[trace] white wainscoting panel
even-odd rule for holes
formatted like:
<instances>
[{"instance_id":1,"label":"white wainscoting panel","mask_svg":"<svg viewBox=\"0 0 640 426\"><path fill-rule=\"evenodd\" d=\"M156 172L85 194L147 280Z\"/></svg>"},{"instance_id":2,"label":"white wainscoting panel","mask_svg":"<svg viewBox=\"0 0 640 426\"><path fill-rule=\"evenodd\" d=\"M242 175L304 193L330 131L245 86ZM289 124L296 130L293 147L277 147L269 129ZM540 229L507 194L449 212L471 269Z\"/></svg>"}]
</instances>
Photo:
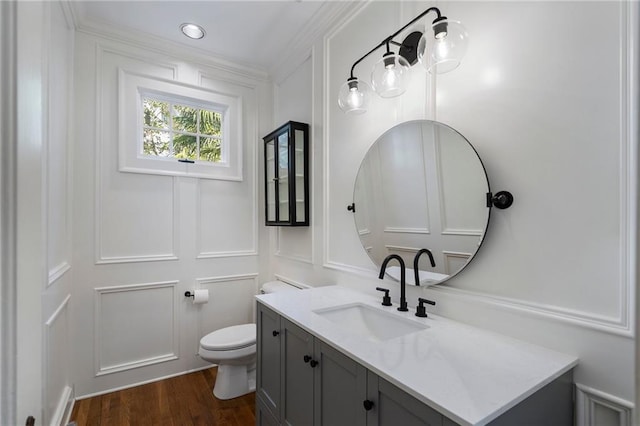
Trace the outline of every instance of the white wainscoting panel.
<instances>
[{"instance_id":1,"label":"white wainscoting panel","mask_svg":"<svg viewBox=\"0 0 640 426\"><path fill-rule=\"evenodd\" d=\"M45 411L45 418L49 419L53 419L56 413L60 411L60 405L66 406L66 400L64 396L70 384L69 377L69 354L70 350L69 328L70 324L69 317L69 303L72 295L67 295L62 302L45 323L45 377L44 387L46 406L44 407Z\"/></svg>"},{"instance_id":2,"label":"white wainscoting panel","mask_svg":"<svg viewBox=\"0 0 640 426\"><path fill-rule=\"evenodd\" d=\"M71 177L72 168L69 163L71 130L70 109L73 92L72 88L73 38L73 28L68 17L69 10L63 3L55 1L50 3L49 47L46 92L46 150L47 162L46 166L47 180L47 259L50 279L49 285L53 284L58 277L55 271L71 262Z\"/></svg>"},{"instance_id":3,"label":"white wainscoting panel","mask_svg":"<svg viewBox=\"0 0 640 426\"><path fill-rule=\"evenodd\" d=\"M299 262L313 264L312 254L313 229L310 227L277 227L276 245L277 249L274 254L277 256Z\"/></svg>"},{"instance_id":4,"label":"white wainscoting panel","mask_svg":"<svg viewBox=\"0 0 640 426\"><path fill-rule=\"evenodd\" d=\"M305 60L274 84L274 118L273 129L291 120L310 124L310 141L308 154L310 167L309 171L310 199L306 201L310 204L310 225L306 227L277 227L275 256L312 265L314 240L313 225L313 160L313 144L312 101L313 97L312 88L312 80L313 52L307 51ZM299 99L304 98L305 102L292 102L292 99ZM264 149L263 144L259 143L260 149Z\"/></svg>"},{"instance_id":5,"label":"white wainscoting panel","mask_svg":"<svg viewBox=\"0 0 640 426\"><path fill-rule=\"evenodd\" d=\"M196 240L198 259L208 258L238 256L250 256L257 255L257 213L253 186L247 181L240 182L213 180L198 180L196 215Z\"/></svg>"},{"instance_id":6,"label":"white wainscoting panel","mask_svg":"<svg viewBox=\"0 0 640 426\"><path fill-rule=\"evenodd\" d=\"M633 404L629 402L609 394L578 383L576 383L576 426L632 426L632 416Z\"/></svg>"},{"instance_id":7,"label":"white wainscoting panel","mask_svg":"<svg viewBox=\"0 0 640 426\"><path fill-rule=\"evenodd\" d=\"M199 345L199 339L210 332L229 326L255 322L254 309L255 302L253 296L258 293L257 282L257 274L238 275L202 278L197 278L197 288L209 290L209 303L194 306L198 311L198 338L197 345Z\"/></svg>"},{"instance_id":8,"label":"white wainscoting panel","mask_svg":"<svg viewBox=\"0 0 640 426\"><path fill-rule=\"evenodd\" d=\"M96 375L103 375L176 359L179 357L178 316L176 288L178 281L159 282L95 288L95 325L94 338Z\"/></svg>"},{"instance_id":9,"label":"white wainscoting panel","mask_svg":"<svg viewBox=\"0 0 640 426\"><path fill-rule=\"evenodd\" d=\"M448 132L438 131L439 138L435 144L437 177L440 206L441 228L444 234L481 236L486 222L486 180L477 178L486 175L481 163L476 156L470 154L468 145L459 143L458 135L453 135ZM457 190L457 188L466 188L469 192Z\"/></svg>"},{"instance_id":10,"label":"white wainscoting panel","mask_svg":"<svg viewBox=\"0 0 640 426\"><path fill-rule=\"evenodd\" d=\"M175 64L150 63L143 58L136 58L132 54L99 42L96 46L96 96L95 207L95 247L97 264L137 262L177 259L177 204L179 200L178 187L172 177L145 175L118 172L118 87L118 69L122 67L146 75L168 79L176 78L177 70Z\"/></svg>"},{"instance_id":11,"label":"white wainscoting panel","mask_svg":"<svg viewBox=\"0 0 640 426\"><path fill-rule=\"evenodd\" d=\"M467 253L443 251L445 262L445 273L450 275L452 271L459 271L469 260L472 254Z\"/></svg>"}]
</instances>

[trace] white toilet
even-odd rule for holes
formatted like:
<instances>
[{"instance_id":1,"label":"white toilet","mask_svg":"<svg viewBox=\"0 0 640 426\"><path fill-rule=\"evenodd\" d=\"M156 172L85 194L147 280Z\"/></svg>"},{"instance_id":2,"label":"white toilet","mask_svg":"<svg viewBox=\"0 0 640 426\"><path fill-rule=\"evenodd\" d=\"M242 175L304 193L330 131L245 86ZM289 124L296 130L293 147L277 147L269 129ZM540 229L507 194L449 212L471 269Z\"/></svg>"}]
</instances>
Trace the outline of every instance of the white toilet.
<instances>
[{"instance_id":1,"label":"white toilet","mask_svg":"<svg viewBox=\"0 0 640 426\"><path fill-rule=\"evenodd\" d=\"M254 391L256 386L255 376L256 360L256 324L242 324L228 327L209 333L200 340L199 356L204 360L218 365L217 377L213 391L215 397L222 400L232 399ZM298 290L298 288L280 281L272 281L264 284L261 289L261 293L271 293L281 291Z\"/></svg>"}]
</instances>

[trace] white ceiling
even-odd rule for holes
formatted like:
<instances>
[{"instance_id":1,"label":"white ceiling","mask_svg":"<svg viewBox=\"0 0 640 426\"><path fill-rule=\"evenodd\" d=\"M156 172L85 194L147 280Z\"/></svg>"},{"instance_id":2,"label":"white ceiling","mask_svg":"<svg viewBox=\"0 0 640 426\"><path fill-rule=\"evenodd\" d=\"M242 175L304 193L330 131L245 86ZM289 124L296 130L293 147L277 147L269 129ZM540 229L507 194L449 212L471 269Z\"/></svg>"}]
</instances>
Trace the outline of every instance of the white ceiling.
<instances>
[{"instance_id":1,"label":"white ceiling","mask_svg":"<svg viewBox=\"0 0 640 426\"><path fill-rule=\"evenodd\" d=\"M244 1L238 0L178 1L174 0L136 1L89 1L77 0L72 3L77 27L84 28L130 32L137 36L150 36L199 49L217 57L264 70L273 69L294 41L317 22L328 16L329 10L341 2L307 1ZM195 23L203 26L207 34L203 40L192 40L182 35L178 27L183 23Z\"/></svg>"}]
</instances>

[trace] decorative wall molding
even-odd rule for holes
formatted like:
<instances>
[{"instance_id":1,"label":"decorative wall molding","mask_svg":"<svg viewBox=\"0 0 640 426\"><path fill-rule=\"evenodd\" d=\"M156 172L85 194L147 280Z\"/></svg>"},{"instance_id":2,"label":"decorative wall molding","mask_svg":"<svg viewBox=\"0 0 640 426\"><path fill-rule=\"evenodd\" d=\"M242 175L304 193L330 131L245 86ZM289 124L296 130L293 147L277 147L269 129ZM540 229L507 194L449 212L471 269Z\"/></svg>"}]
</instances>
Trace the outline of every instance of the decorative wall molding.
<instances>
[{"instance_id":1,"label":"decorative wall molding","mask_svg":"<svg viewBox=\"0 0 640 426\"><path fill-rule=\"evenodd\" d=\"M555 306L523 301L522 300L486 294L474 291L459 289L444 285L430 287L433 291L448 293L460 298L473 300L474 303L483 303L492 306L522 313L528 315L541 316L558 321L570 323L579 326L626 337L633 337L629 329L621 324L620 318L615 318L598 315L588 312Z\"/></svg>"},{"instance_id":2,"label":"decorative wall molding","mask_svg":"<svg viewBox=\"0 0 640 426\"><path fill-rule=\"evenodd\" d=\"M46 80L43 102L46 106L46 112L43 117L45 132L43 143L44 152L43 173L47 176L45 201L48 220L50 213L53 186L50 173L60 170L64 171L64 178L62 182L61 201L60 207L64 207L64 222L56 224L63 228L60 232L63 236L63 260L57 265L49 270L47 288L55 283L70 267L67 260L72 258L72 243L71 236L72 210L71 189L73 184L71 170L72 159L70 146L72 138L72 90L63 96L54 97L56 91L52 88L59 84L61 76L55 75L52 70L58 68L52 63L56 60L50 55L45 55ZM54 34L53 30L54 8L58 7L65 22L66 30L72 31L68 5L61 1L45 4L47 17L45 25L44 33L50 35L43 40L47 51L53 51L52 40ZM63 163L52 164L52 152L64 149ZM56 137L54 126L60 126L64 126L64 139L59 141ZM73 73L69 72L65 77L67 88L73 88ZM52 238L51 233L51 224L47 219L46 233L47 245ZM47 253L47 264L51 268L52 254L48 248ZM60 116L66 120L59 120ZM53 144L57 145L52 149Z\"/></svg>"},{"instance_id":3,"label":"decorative wall molding","mask_svg":"<svg viewBox=\"0 0 640 426\"><path fill-rule=\"evenodd\" d=\"M452 268L451 265L452 261L459 260L464 260L464 262L468 262L472 257L472 253L456 252L443 250L442 253L444 257L445 261L445 274L451 275L454 270L457 272L461 269L458 267Z\"/></svg>"},{"instance_id":4,"label":"decorative wall molding","mask_svg":"<svg viewBox=\"0 0 640 426\"><path fill-rule=\"evenodd\" d=\"M614 424L608 424L608 426L632 426L633 412L634 404L630 402L609 394L578 383L576 383L576 425L581 426L600 426L603 424L598 422L598 411L609 411L608 419L612 415L618 418L618 423Z\"/></svg>"},{"instance_id":5,"label":"decorative wall molding","mask_svg":"<svg viewBox=\"0 0 640 426\"><path fill-rule=\"evenodd\" d=\"M290 254L284 254L278 247L278 249L274 254L274 256L298 262L309 264L313 264L313 262L312 258L308 257L298 256Z\"/></svg>"},{"instance_id":6,"label":"decorative wall molding","mask_svg":"<svg viewBox=\"0 0 640 426\"><path fill-rule=\"evenodd\" d=\"M473 229L451 228L446 228L442 230L442 235L447 235L468 236L472 236L481 237L483 234L483 230L477 229Z\"/></svg>"},{"instance_id":7,"label":"decorative wall molding","mask_svg":"<svg viewBox=\"0 0 640 426\"><path fill-rule=\"evenodd\" d=\"M620 326L625 327L630 335L635 335L636 291L638 252L637 242L638 230L638 209L637 200L639 188L638 172L638 129L639 125L638 116L639 107L637 95L640 84L639 69L636 40L640 31L640 23L637 2L620 2L621 15L620 36L621 50L620 55L621 81L619 95L621 99L620 126L621 137L620 144L620 196L621 204L620 233L621 241L620 252L622 253L620 265Z\"/></svg>"},{"instance_id":8,"label":"decorative wall molding","mask_svg":"<svg viewBox=\"0 0 640 426\"><path fill-rule=\"evenodd\" d=\"M151 255L106 256L102 254L102 165L101 160L104 156L104 129L102 88L103 82L103 56L108 53L144 62L145 57L138 57L111 47L106 46L96 41L95 48L96 100L95 107L96 111L95 120L95 133L96 146L94 159L95 181L95 210L94 215L95 249L95 264L133 263L174 260L178 259L176 244L178 238L179 208L178 202L179 198L178 187L175 177L173 181L173 196L172 203L173 207L172 236L172 249L171 253ZM177 66L173 64L159 64L155 62L147 62L153 65L168 68L173 72L173 77L177 79Z\"/></svg>"},{"instance_id":9,"label":"decorative wall molding","mask_svg":"<svg viewBox=\"0 0 640 426\"><path fill-rule=\"evenodd\" d=\"M314 92L315 86L311 83L311 98L310 102L311 106L310 139L310 148L307 154L309 158L309 186L310 190L308 203L309 205L310 219L308 229L310 229L308 243L310 244L311 252L310 256L300 256L284 252L281 247L281 241L284 236L282 231L286 232L287 227L277 227L274 256L302 263L313 264L315 241L314 223L313 219L314 215L314 151L313 147L314 131L314 108L316 93ZM292 62L288 61L281 61L279 69L284 69L287 73L275 77L276 80L272 86L273 92L272 106L275 111L279 103L281 87L286 81L290 77L304 64L309 60L311 69L311 81L314 82L314 61L315 49L307 45L310 41L303 43L304 47L297 54L296 60ZM277 126L283 123L273 123L273 126ZM297 40L293 42L299 44Z\"/></svg>"},{"instance_id":10,"label":"decorative wall molding","mask_svg":"<svg viewBox=\"0 0 640 426\"><path fill-rule=\"evenodd\" d=\"M201 232L196 230L197 259L200 259L258 255L258 154L253 141L259 140L259 133L258 129L259 117L258 99L259 81L254 78L249 78L245 75L236 74L231 78L215 75L208 71L199 70L197 75L198 85L204 87L208 87L204 80L220 83L236 85L250 91L250 95L244 94L245 99L242 122L243 128L243 145L244 157L253 159L249 169L253 175L253 180L244 179L251 184L251 197L253 201L252 212L252 219L253 227L251 248L247 250L210 252L202 251L201 238ZM200 181L197 181L197 188L196 225L199 229L201 222L201 196ZM253 111L253 117L247 117L247 113Z\"/></svg>"},{"instance_id":11,"label":"decorative wall molding","mask_svg":"<svg viewBox=\"0 0 640 426\"><path fill-rule=\"evenodd\" d=\"M198 285L198 289L202 287L202 285L218 283L225 282L239 281L251 279L256 280L259 274L255 273L250 273L248 274L232 275L211 277L201 278L197 278L196 281Z\"/></svg>"},{"instance_id":12,"label":"decorative wall molding","mask_svg":"<svg viewBox=\"0 0 640 426\"><path fill-rule=\"evenodd\" d=\"M367 278L377 278L377 271L374 269L368 269L363 267L359 267L347 264L334 261L325 261L322 266L327 269L339 271L348 273Z\"/></svg>"},{"instance_id":13,"label":"decorative wall molding","mask_svg":"<svg viewBox=\"0 0 640 426\"><path fill-rule=\"evenodd\" d=\"M122 285L95 288L94 309L95 313L94 326L94 354L95 376L99 376L116 373L124 371L174 360L179 358L179 337L177 299L177 293L176 288L180 281L170 281ZM167 331L171 333L171 349L168 353L146 357L147 358L137 359L115 365L105 366L102 365L101 346L102 341L101 330L104 314L102 307L102 298L106 295L114 293L153 290L161 289L162 288L170 288L172 293L171 300L171 316L170 321L172 325L171 330Z\"/></svg>"},{"instance_id":14,"label":"decorative wall molding","mask_svg":"<svg viewBox=\"0 0 640 426\"><path fill-rule=\"evenodd\" d=\"M291 71L295 69L306 60L310 47L318 39L325 33L335 31L335 27L343 24L344 19L352 14L354 10L358 10L362 6L357 2L325 2L312 18L301 34L292 38L291 42L283 49L284 55L283 60L279 61L277 66L270 70L270 75L272 75L275 82L279 84L289 76Z\"/></svg>"},{"instance_id":15,"label":"decorative wall molding","mask_svg":"<svg viewBox=\"0 0 640 426\"><path fill-rule=\"evenodd\" d=\"M259 255L258 254L257 250L248 250L244 251L230 251L208 252L203 252L199 253L196 257L198 259L206 259L219 258L234 257L255 256Z\"/></svg>"},{"instance_id":16,"label":"decorative wall molding","mask_svg":"<svg viewBox=\"0 0 640 426\"><path fill-rule=\"evenodd\" d=\"M48 278L48 286L52 285L62 277L71 269L71 265L65 261L64 261L49 271Z\"/></svg>"},{"instance_id":17,"label":"decorative wall molding","mask_svg":"<svg viewBox=\"0 0 640 426\"><path fill-rule=\"evenodd\" d=\"M53 323L57 320L61 313L65 311L71 298L71 294L68 294L65 298L52 314L47 320L44 325L48 328L50 328Z\"/></svg>"},{"instance_id":18,"label":"decorative wall molding","mask_svg":"<svg viewBox=\"0 0 640 426\"><path fill-rule=\"evenodd\" d=\"M244 250L202 251L202 237L201 226L202 220L201 213L202 209L201 200L201 184L199 179L196 184L196 207L195 235L196 253L197 251L196 259L207 259L233 257L254 256L258 256L258 220L256 187L255 176L258 173L254 173L254 180L252 186L252 197L253 201L252 222L253 226L252 235L251 248ZM253 170L258 170L255 166Z\"/></svg>"},{"instance_id":19,"label":"decorative wall molding","mask_svg":"<svg viewBox=\"0 0 640 426\"><path fill-rule=\"evenodd\" d=\"M389 252L401 252L416 253L422 248L413 247L409 247L390 245L385 245L385 246Z\"/></svg>"},{"instance_id":20,"label":"decorative wall molding","mask_svg":"<svg viewBox=\"0 0 640 426\"><path fill-rule=\"evenodd\" d=\"M63 426L68 425L72 411L74 399L73 389L69 386L65 386L59 400L54 413L53 414L49 423L50 425Z\"/></svg>"},{"instance_id":21,"label":"decorative wall molding","mask_svg":"<svg viewBox=\"0 0 640 426\"><path fill-rule=\"evenodd\" d=\"M388 233L394 233L417 234L430 234L430 230L427 228L416 228L394 227L385 227L383 232Z\"/></svg>"},{"instance_id":22,"label":"decorative wall molding","mask_svg":"<svg viewBox=\"0 0 640 426\"><path fill-rule=\"evenodd\" d=\"M313 253L310 257L295 255L297 254L286 253L282 251L280 243L282 236L282 234L279 226L276 233L276 249L274 253L274 256L298 262L309 264L313 264ZM313 237L310 243L313 244ZM313 235L313 232L310 233Z\"/></svg>"},{"instance_id":23,"label":"decorative wall molding","mask_svg":"<svg viewBox=\"0 0 640 426\"><path fill-rule=\"evenodd\" d=\"M278 280L286 283L299 288L304 289L313 288L312 286L303 283L280 274L273 274L277 281Z\"/></svg>"},{"instance_id":24,"label":"decorative wall molding","mask_svg":"<svg viewBox=\"0 0 640 426\"><path fill-rule=\"evenodd\" d=\"M66 359L53 359L54 349L55 344L64 348L68 348L69 330L69 303L72 295L68 294L45 322L45 334L44 338L45 344L45 369L43 376L44 380L43 387L45 395L44 401L48 401L54 399L57 395L48 395L51 377L52 369L69 371L66 365L58 365L57 362L66 362ZM61 390L54 413L49 413L51 416L50 425L62 425L68 410L69 404L73 397L71 387L65 385ZM60 323L62 330L63 336L55 336L54 328L59 320L64 322Z\"/></svg>"}]
</instances>

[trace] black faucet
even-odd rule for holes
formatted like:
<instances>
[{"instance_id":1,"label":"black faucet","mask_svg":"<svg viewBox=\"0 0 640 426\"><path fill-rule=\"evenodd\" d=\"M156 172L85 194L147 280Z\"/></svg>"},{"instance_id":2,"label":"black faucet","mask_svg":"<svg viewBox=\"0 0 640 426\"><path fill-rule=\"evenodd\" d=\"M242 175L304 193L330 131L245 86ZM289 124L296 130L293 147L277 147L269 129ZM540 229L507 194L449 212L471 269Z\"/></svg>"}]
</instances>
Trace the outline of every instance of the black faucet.
<instances>
[{"instance_id":1,"label":"black faucet","mask_svg":"<svg viewBox=\"0 0 640 426\"><path fill-rule=\"evenodd\" d=\"M400 307L398 307L398 311L408 311L406 297L405 265L403 259L399 255L395 254L391 254L386 257L383 262L380 270L379 279L383 279L386 269L387 265L390 260L395 259L399 262L401 271L401 277L400 281L401 289L400 303Z\"/></svg>"},{"instance_id":2,"label":"black faucet","mask_svg":"<svg viewBox=\"0 0 640 426\"><path fill-rule=\"evenodd\" d=\"M436 267L435 263L434 258L430 250L423 248L417 252L414 258L414 269L415 285L418 286L420 285L419 268L418 263L419 265L419 259L422 254L425 253L429 256L430 262L432 267Z\"/></svg>"}]
</instances>

